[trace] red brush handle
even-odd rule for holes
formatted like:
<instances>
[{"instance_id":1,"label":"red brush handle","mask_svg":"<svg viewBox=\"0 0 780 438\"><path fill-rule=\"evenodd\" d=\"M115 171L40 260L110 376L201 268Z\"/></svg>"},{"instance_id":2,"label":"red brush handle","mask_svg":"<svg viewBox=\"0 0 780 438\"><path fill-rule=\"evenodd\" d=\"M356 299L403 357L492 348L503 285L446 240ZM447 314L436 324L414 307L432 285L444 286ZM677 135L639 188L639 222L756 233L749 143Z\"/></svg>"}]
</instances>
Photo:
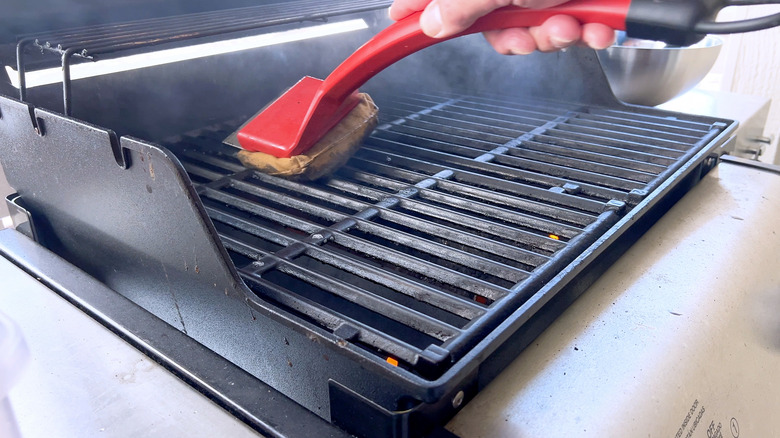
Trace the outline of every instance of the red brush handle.
<instances>
[{"instance_id":1,"label":"red brush handle","mask_svg":"<svg viewBox=\"0 0 780 438\"><path fill-rule=\"evenodd\" d=\"M435 39L424 35L419 24L419 12L393 24L378 34L357 50L339 66L323 81L309 77L303 79L242 128L237 135L239 144L247 150L264 152L279 157L288 157L305 152L318 141L357 105L359 101L355 91L374 75L401 59L422 49L445 40L472 33L515 27L526 27L539 25L552 16L562 14L569 15L583 23L601 23L620 30L625 29L630 0L574 0L557 7L546 9L531 9L516 7L507 7L496 10L478 20L464 32L444 39Z\"/></svg>"},{"instance_id":2,"label":"red brush handle","mask_svg":"<svg viewBox=\"0 0 780 438\"><path fill-rule=\"evenodd\" d=\"M436 39L423 34L419 24L420 13L413 14L387 27L358 49L331 73L321 86L318 93L326 100L343 101L368 80L387 67L407 56L427 47L446 40L473 33L517 27L528 27L540 25L549 18L556 15L570 15L582 23L601 23L618 30L625 30L626 21L630 0L574 0L558 6L545 9L531 9L511 6L498 9L480 18L470 27L461 33L442 39Z\"/></svg>"}]
</instances>

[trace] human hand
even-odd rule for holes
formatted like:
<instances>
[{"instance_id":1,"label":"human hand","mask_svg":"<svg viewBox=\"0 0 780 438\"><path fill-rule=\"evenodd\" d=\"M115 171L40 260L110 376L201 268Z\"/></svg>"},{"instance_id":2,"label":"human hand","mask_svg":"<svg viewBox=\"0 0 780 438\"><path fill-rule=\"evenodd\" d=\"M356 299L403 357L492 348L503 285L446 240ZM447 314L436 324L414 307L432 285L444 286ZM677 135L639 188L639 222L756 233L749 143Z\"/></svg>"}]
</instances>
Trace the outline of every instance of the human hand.
<instances>
[{"instance_id":1,"label":"human hand","mask_svg":"<svg viewBox=\"0 0 780 438\"><path fill-rule=\"evenodd\" d=\"M610 46L614 41L614 30L605 25L597 23L580 24L574 17L563 15L556 15L545 21L542 25L528 28L514 28L485 32L485 37L498 53L505 54L528 54L536 50L547 52L559 50L580 43L595 49L603 49ZM540 9L555 6L566 2L568 0L395 0L390 8L390 17L394 20L400 20L417 11L424 11L419 20L424 33L431 37L442 38L450 36L465 30L479 18L498 8L511 5Z\"/></svg>"}]
</instances>

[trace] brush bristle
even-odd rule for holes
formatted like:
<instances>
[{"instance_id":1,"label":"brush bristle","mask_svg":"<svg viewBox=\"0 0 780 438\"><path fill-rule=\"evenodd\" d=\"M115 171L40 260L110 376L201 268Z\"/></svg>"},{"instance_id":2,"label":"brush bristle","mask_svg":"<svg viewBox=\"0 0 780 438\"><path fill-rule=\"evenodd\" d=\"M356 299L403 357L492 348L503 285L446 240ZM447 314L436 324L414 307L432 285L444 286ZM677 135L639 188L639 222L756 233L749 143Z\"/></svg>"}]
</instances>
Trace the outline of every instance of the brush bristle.
<instances>
[{"instance_id":1,"label":"brush bristle","mask_svg":"<svg viewBox=\"0 0 780 438\"><path fill-rule=\"evenodd\" d=\"M316 180L330 175L346 163L362 145L364 138L371 134L378 122L378 109L371 98L366 93L361 93L359 103L349 113L312 147L304 154L292 156L288 158L279 158L263 152L252 152L244 150L239 151L237 156L246 167L256 169L267 174L301 180Z\"/></svg>"}]
</instances>

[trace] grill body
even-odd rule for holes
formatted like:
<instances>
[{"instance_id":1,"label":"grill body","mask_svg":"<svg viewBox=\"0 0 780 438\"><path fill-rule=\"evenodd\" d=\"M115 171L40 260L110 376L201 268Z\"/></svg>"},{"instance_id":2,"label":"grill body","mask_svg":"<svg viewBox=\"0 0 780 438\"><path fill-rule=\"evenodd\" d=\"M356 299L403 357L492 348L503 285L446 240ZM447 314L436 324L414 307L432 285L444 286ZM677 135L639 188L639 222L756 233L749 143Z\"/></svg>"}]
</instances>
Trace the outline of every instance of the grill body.
<instances>
[{"instance_id":1,"label":"grill body","mask_svg":"<svg viewBox=\"0 0 780 438\"><path fill-rule=\"evenodd\" d=\"M307 68L325 70L363 34L329 40L300 43L286 49L333 54L312 64L274 49L220 58L218 65L196 62L200 69L186 77L210 78L216 69L235 71L255 60L285 58L283 75L275 68L250 88L223 92L225 84L190 92L182 101L204 100L182 115L161 114L157 120L100 111L101 105L128 102L136 111L172 97L134 74L98 79L82 87L77 80L66 94L79 92L73 118L9 97L0 97L0 153L10 182L16 190L14 209L28 211L35 237L46 247L155 316L332 424L364 436L409 436L426 432L458 411L646 229L715 164L728 143L733 122L622 105L613 98L592 50L508 59L490 53L478 39L458 40L429 49L392 67L366 86L380 106L382 122L355 157L330 179L306 184L271 177L243 168L220 140L244 120L239 116L250 104L229 105L241 94L271 98ZM165 342L148 349L175 368L198 359L166 354ZM29 98L41 105L57 106L59 90L46 89ZM385 23L379 12L360 15L376 29ZM155 72L171 82L170 67ZM219 383L200 390L221 391Z\"/></svg>"}]
</instances>

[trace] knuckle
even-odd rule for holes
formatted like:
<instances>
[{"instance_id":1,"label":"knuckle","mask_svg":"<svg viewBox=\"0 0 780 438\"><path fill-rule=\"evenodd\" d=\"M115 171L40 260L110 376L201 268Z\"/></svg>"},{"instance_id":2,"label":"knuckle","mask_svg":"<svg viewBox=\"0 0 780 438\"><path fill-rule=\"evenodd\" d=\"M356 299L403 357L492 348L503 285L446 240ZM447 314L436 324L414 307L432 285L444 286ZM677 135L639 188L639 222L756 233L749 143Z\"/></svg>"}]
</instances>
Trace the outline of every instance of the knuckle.
<instances>
[{"instance_id":1,"label":"knuckle","mask_svg":"<svg viewBox=\"0 0 780 438\"><path fill-rule=\"evenodd\" d=\"M443 20L451 26L462 30L470 25L479 18L501 7L507 6L512 4L512 0L486 0L466 2L457 0L438 0L440 5Z\"/></svg>"}]
</instances>

